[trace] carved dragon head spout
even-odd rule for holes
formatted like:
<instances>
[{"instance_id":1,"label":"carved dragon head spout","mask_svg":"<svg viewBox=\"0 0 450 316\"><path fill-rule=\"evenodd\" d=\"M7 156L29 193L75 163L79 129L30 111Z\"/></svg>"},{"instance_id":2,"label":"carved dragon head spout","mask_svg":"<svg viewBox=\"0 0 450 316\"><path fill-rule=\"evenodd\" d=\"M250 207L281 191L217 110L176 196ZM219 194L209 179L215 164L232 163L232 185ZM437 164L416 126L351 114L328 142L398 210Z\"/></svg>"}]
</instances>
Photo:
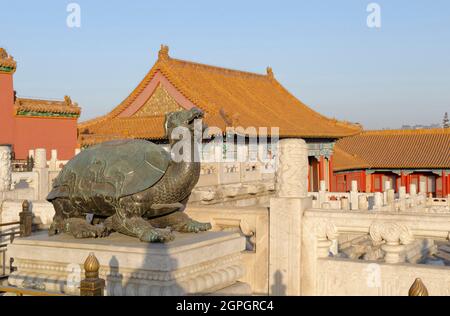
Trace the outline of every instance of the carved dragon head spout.
<instances>
[{"instance_id":1,"label":"carved dragon head spout","mask_svg":"<svg viewBox=\"0 0 450 316\"><path fill-rule=\"evenodd\" d=\"M172 133L175 128L182 127L189 129L190 132L193 132L196 126L195 121L204 118L204 112L199 109L194 107L193 109L169 113L166 116L165 125L165 129L166 137L170 140L172 140ZM201 127L202 131L206 129L206 125L202 123Z\"/></svg>"}]
</instances>

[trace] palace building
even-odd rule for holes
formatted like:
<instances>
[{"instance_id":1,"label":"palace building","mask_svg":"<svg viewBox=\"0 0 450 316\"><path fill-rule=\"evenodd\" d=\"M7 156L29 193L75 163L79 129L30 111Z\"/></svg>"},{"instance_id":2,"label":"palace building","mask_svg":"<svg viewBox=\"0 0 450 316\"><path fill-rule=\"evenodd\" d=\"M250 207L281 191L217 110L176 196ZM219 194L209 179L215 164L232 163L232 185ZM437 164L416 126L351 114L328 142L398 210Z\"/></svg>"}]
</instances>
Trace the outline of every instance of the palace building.
<instances>
[{"instance_id":1,"label":"palace building","mask_svg":"<svg viewBox=\"0 0 450 316\"><path fill-rule=\"evenodd\" d=\"M361 126L328 118L312 110L287 91L276 79L271 68L267 68L267 74L258 74L224 68L176 59L169 56L169 47L162 45L157 61L144 78L125 100L104 116L79 124L79 143L83 147L109 140L125 138L138 138L164 142L165 138L163 125L166 113L196 107L203 109L207 126L219 127L224 133L227 127L268 127L279 127L280 138L296 137L305 139L309 147L310 177L310 189L317 191L321 180L325 181L330 189L333 166L333 148L335 141L343 137L355 135L361 132Z\"/></svg>"},{"instance_id":2,"label":"palace building","mask_svg":"<svg viewBox=\"0 0 450 316\"><path fill-rule=\"evenodd\" d=\"M385 190L386 181L390 182L390 187L398 191L399 186L405 186L408 193L410 192L410 185L415 184L418 189L421 182L425 183L427 193L437 197L447 197L450 192L450 129L446 128L437 129L367 131L357 135L341 139L336 143L334 159L334 174L332 186L332 191L345 192L350 190L352 181L357 180L359 192L381 192Z\"/></svg>"},{"instance_id":3,"label":"palace building","mask_svg":"<svg viewBox=\"0 0 450 316\"><path fill-rule=\"evenodd\" d=\"M70 97L66 96L63 101L57 101L23 98L17 97L13 85L13 76L16 70L17 64L15 60L4 49L0 48L0 145L6 145L11 146L15 159L25 159L29 156L29 151L38 148L42 148L47 150L47 158L50 159L51 154L51 150L57 150L59 160L68 160L73 157L78 146L77 141L77 121L81 111L77 104L72 102Z\"/></svg>"}]
</instances>

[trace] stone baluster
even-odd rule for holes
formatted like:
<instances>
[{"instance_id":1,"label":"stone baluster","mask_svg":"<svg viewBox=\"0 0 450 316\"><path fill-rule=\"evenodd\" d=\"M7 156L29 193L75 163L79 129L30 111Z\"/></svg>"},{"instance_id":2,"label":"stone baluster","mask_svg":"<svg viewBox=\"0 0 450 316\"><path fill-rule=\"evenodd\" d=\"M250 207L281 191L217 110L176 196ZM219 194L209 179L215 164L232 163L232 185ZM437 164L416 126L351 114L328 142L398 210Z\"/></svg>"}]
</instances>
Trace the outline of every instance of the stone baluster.
<instances>
[{"instance_id":1,"label":"stone baluster","mask_svg":"<svg viewBox=\"0 0 450 316\"><path fill-rule=\"evenodd\" d=\"M381 209L383 206L384 196L383 198L383 193L379 192L376 192L374 195L374 209Z\"/></svg>"},{"instance_id":2,"label":"stone baluster","mask_svg":"<svg viewBox=\"0 0 450 316\"><path fill-rule=\"evenodd\" d=\"M410 207L414 207L418 204L419 204L417 200L417 185L415 184L411 184L410 187Z\"/></svg>"},{"instance_id":3,"label":"stone baluster","mask_svg":"<svg viewBox=\"0 0 450 316\"><path fill-rule=\"evenodd\" d=\"M320 183L320 187L318 197L319 201L319 205L323 205L324 203L328 202L326 198L326 182L323 180L321 180Z\"/></svg>"},{"instance_id":4,"label":"stone baluster","mask_svg":"<svg viewBox=\"0 0 450 316\"><path fill-rule=\"evenodd\" d=\"M100 265L98 260L95 256L94 253L90 253L84 264L85 275L85 279L81 281L80 286L80 296L104 296L105 280L100 278L99 277L99 273Z\"/></svg>"},{"instance_id":5,"label":"stone baluster","mask_svg":"<svg viewBox=\"0 0 450 316\"><path fill-rule=\"evenodd\" d=\"M389 181L385 181L384 188L383 197L383 201L384 205L388 205L389 204L387 200L387 197L388 191L392 189L391 182Z\"/></svg>"},{"instance_id":6,"label":"stone baluster","mask_svg":"<svg viewBox=\"0 0 450 316\"><path fill-rule=\"evenodd\" d=\"M405 261L405 245L410 244L414 240L412 235L410 231L406 226L391 222L386 223L375 223L371 225L370 230L370 235L373 241L378 242L386 241L380 248L385 252L385 262L392 264L401 263Z\"/></svg>"},{"instance_id":7,"label":"stone baluster","mask_svg":"<svg viewBox=\"0 0 450 316\"><path fill-rule=\"evenodd\" d=\"M55 171L53 170L57 170L57 151L56 149L52 149L51 152L51 157L49 163L49 169Z\"/></svg>"},{"instance_id":8,"label":"stone baluster","mask_svg":"<svg viewBox=\"0 0 450 316\"><path fill-rule=\"evenodd\" d=\"M417 193L417 185L415 184L411 184L410 187L410 196L412 197L416 197Z\"/></svg>"},{"instance_id":9,"label":"stone baluster","mask_svg":"<svg viewBox=\"0 0 450 316\"><path fill-rule=\"evenodd\" d=\"M427 186L425 181L421 181L419 185L419 191L420 191L419 193L424 196L426 196L427 192L426 186L427 188Z\"/></svg>"},{"instance_id":10,"label":"stone baluster","mask_svg":"<svg viewBox=\"0 0 450 316\"><path fill-rule=\"evenodd\" d=\"M359 210L363 210L367 211L369 208L368 200L366 195L364 194L360 194L358 197L358 208Z\"/></svg>"},{"instance_id":11,"label":"stone baluster","mask_svg":"<svg viewBox=\"0 0 450 316\"><path fill-rule=\"evenodd\" d=\"M348 198L344 197L343 198L342 197L340 201L341 203L341 209L343 210L347 210L345 211L349 210L349 202Z\"/></svg>"},{"instance_id":12,"label":"stone baluster","mask_svg":"<svg viewBox=\"0 0 450 316\"><path fill-rule=\"evenodd\" d=\"M395 199L395 191L393 189L389 189L386 193L387 193L387 205L392 205L394 203Z\"/></svg>"},{"instance_id":13,"label":"stone baluster","mask_svg":"<svg viewBox=\"0 0 450 316\"><path fill-rule=\"evenodd\" d=\"M47 168L47 166L46 149L45 149L40 148L35 150L35 166L33 166L37 169L42 169Z\"/></svg>"},{"instance_id":14,"label":"stone baluster","mask_svg":"<svg viewBox=\"0 0 450 316\"><path fill-rule=\"evenodd\" d=\"M358 189L358 182L354 180L351 182L350 201L350 206L351 210L357 210L358 208L358 194L359 196Z\"/></svg>"},{"instance_id":15,"label":"stone baluster","mask_svg":"<svg viewBox=\"0 0 450 316\"><path fill-rule=\"evenodd\" d=\"M11 189L11 183L12 179L11 168L11 148L8 146L0 146L0 192L4 192L12 190Z\"/></svg>"},{"instance_id":16,"label":"stone baluster","mask_svg":"<svg viewBox=\"0 0 450 316\"><path fill-rule=\"evenodd\" d=\"M38 194L39 200L44 200L48 194L49 184L48 185L49 178L49 174L47 166L47 156L46 149L39 148L35 150L34 170L38 173L39 177L38 186L37 184L38 190Z\"/></svg>"},{"instance_id":17,"label":"stone baluster","mask_svg":"<svg viewBox=\"0 0 450 316\"><path fill-rule=\"evenodd\" d=\"M399 199L400 211L405 211L406 209L406 188L405 186L401 186L399 189Z\"/></svg>"},{"instance_id":18,"label":"stone baluster","mask_svg":"<svg viewBox=\"0 0 450 316\"><path fill-rule=\"evenodd\" d=\"M327 221L322 222L317 224L316 228L317 244L317 258L326 258L330 255L330 251L334 255L338 253L338 247L337 238L338 236L336 227L332 223Z\"/></svg>"}]
</instances>

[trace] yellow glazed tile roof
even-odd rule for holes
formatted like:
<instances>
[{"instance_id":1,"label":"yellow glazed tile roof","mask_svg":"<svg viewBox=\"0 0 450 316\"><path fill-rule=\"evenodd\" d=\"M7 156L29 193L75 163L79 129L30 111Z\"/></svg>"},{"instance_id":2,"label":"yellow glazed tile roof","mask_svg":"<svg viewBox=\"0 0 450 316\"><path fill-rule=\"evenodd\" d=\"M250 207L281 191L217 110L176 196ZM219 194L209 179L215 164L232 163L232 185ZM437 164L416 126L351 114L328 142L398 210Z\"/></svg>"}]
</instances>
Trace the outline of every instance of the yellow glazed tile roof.
<instances>
[{"instance_id":1,"label":"yellow glazed tile roof","mask_svg":"<svg viewBox=\"0 0 450 316\"><path fill-rule=\"evenodd\" d=\"M27 115L23 113L31 115L39 113L69 114L77 117L80 115L81 111L80 107L75 103L71 101L70 97L66 96L64 101L54 101L37 99L21 98L17 98L14 107L16 115Z\"/></svg>"},{"instance_id":2,"label":"yellow glazed tile roof","mask_svg":"<svg viewBox=\"0 0 450 316\"><path fill-rule=\"evenodd\" d=\"M185 98L206 112L205 121L210 126L216 126L224 130L226 126L257 127L280 127L280 137L327 138L338 138L356 134L361 131L361 126L327 118L312 110L288 92L275 78L271 69L267 68L267 74L263 75L228 69L171 58L168 53L168 46L162 46L158 60L146 76L130 95L107 115L79 124L80 134L88 133L92 136L86 135L85 139L109 130L108 125L114 126L121 125L111 121L117 120L119 115L132 104L159 71ZM129 119L126 123L131 125L122 125L124 129L115 129L111 137L123 136L128 131L132 134L131 130L138 128L138 134L148 139L164 137L163 126L150 124L146 127L140 128L138 123L132 123L133 119Z\"/></svg>"},{"instance_id":3,"label":"yellow glazed tile roof","mask_svg":"<svg viewBox=\"0 0 450 316\"><path fill-rule=\"evenodd\" d=\"M407 130L397 130L367 131L355 136L343 138L336 143L335 150L334 170L337 171L368 168L371 169L450 169L450 129L441 129Z\"/></svg>"}]
</instances>

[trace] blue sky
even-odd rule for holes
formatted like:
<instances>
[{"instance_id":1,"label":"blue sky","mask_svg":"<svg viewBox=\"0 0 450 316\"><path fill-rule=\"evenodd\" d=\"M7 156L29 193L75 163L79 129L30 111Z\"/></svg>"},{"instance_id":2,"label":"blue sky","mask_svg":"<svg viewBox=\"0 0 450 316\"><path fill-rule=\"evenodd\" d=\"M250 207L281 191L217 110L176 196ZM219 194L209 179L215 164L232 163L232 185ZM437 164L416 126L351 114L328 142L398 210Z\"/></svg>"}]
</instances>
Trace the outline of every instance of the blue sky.
<instances>
[{"instance_id":1,"label":"blue sky","mask_svg":"<svg viewBox=\"0 0 450 316\"><path fill-rule=\"evenodd\" d=\"M299 99L324 115L354 122L360 122L368 129L397 128L404 124L423 124L440 123L445 111L450 111L450 0L394 0L376 1L381 7L381 29L368 29L366 7L371 1L354 0L290 1L210 1L97 0L59 1L53 0L25 1L0 1L0 47L4 47L18 60L18 70L15 76L15 88L20 96L60 98L67 94L83 108L82 120L105 114L124 99L139 82L155 62L160 44L168 44L173 57L255 72L264 73L267 66L271 65L278 80ZM81 7L81 28L68 28L66 6L71 2L77 2Z\"/></svg>"}]
</instances>

